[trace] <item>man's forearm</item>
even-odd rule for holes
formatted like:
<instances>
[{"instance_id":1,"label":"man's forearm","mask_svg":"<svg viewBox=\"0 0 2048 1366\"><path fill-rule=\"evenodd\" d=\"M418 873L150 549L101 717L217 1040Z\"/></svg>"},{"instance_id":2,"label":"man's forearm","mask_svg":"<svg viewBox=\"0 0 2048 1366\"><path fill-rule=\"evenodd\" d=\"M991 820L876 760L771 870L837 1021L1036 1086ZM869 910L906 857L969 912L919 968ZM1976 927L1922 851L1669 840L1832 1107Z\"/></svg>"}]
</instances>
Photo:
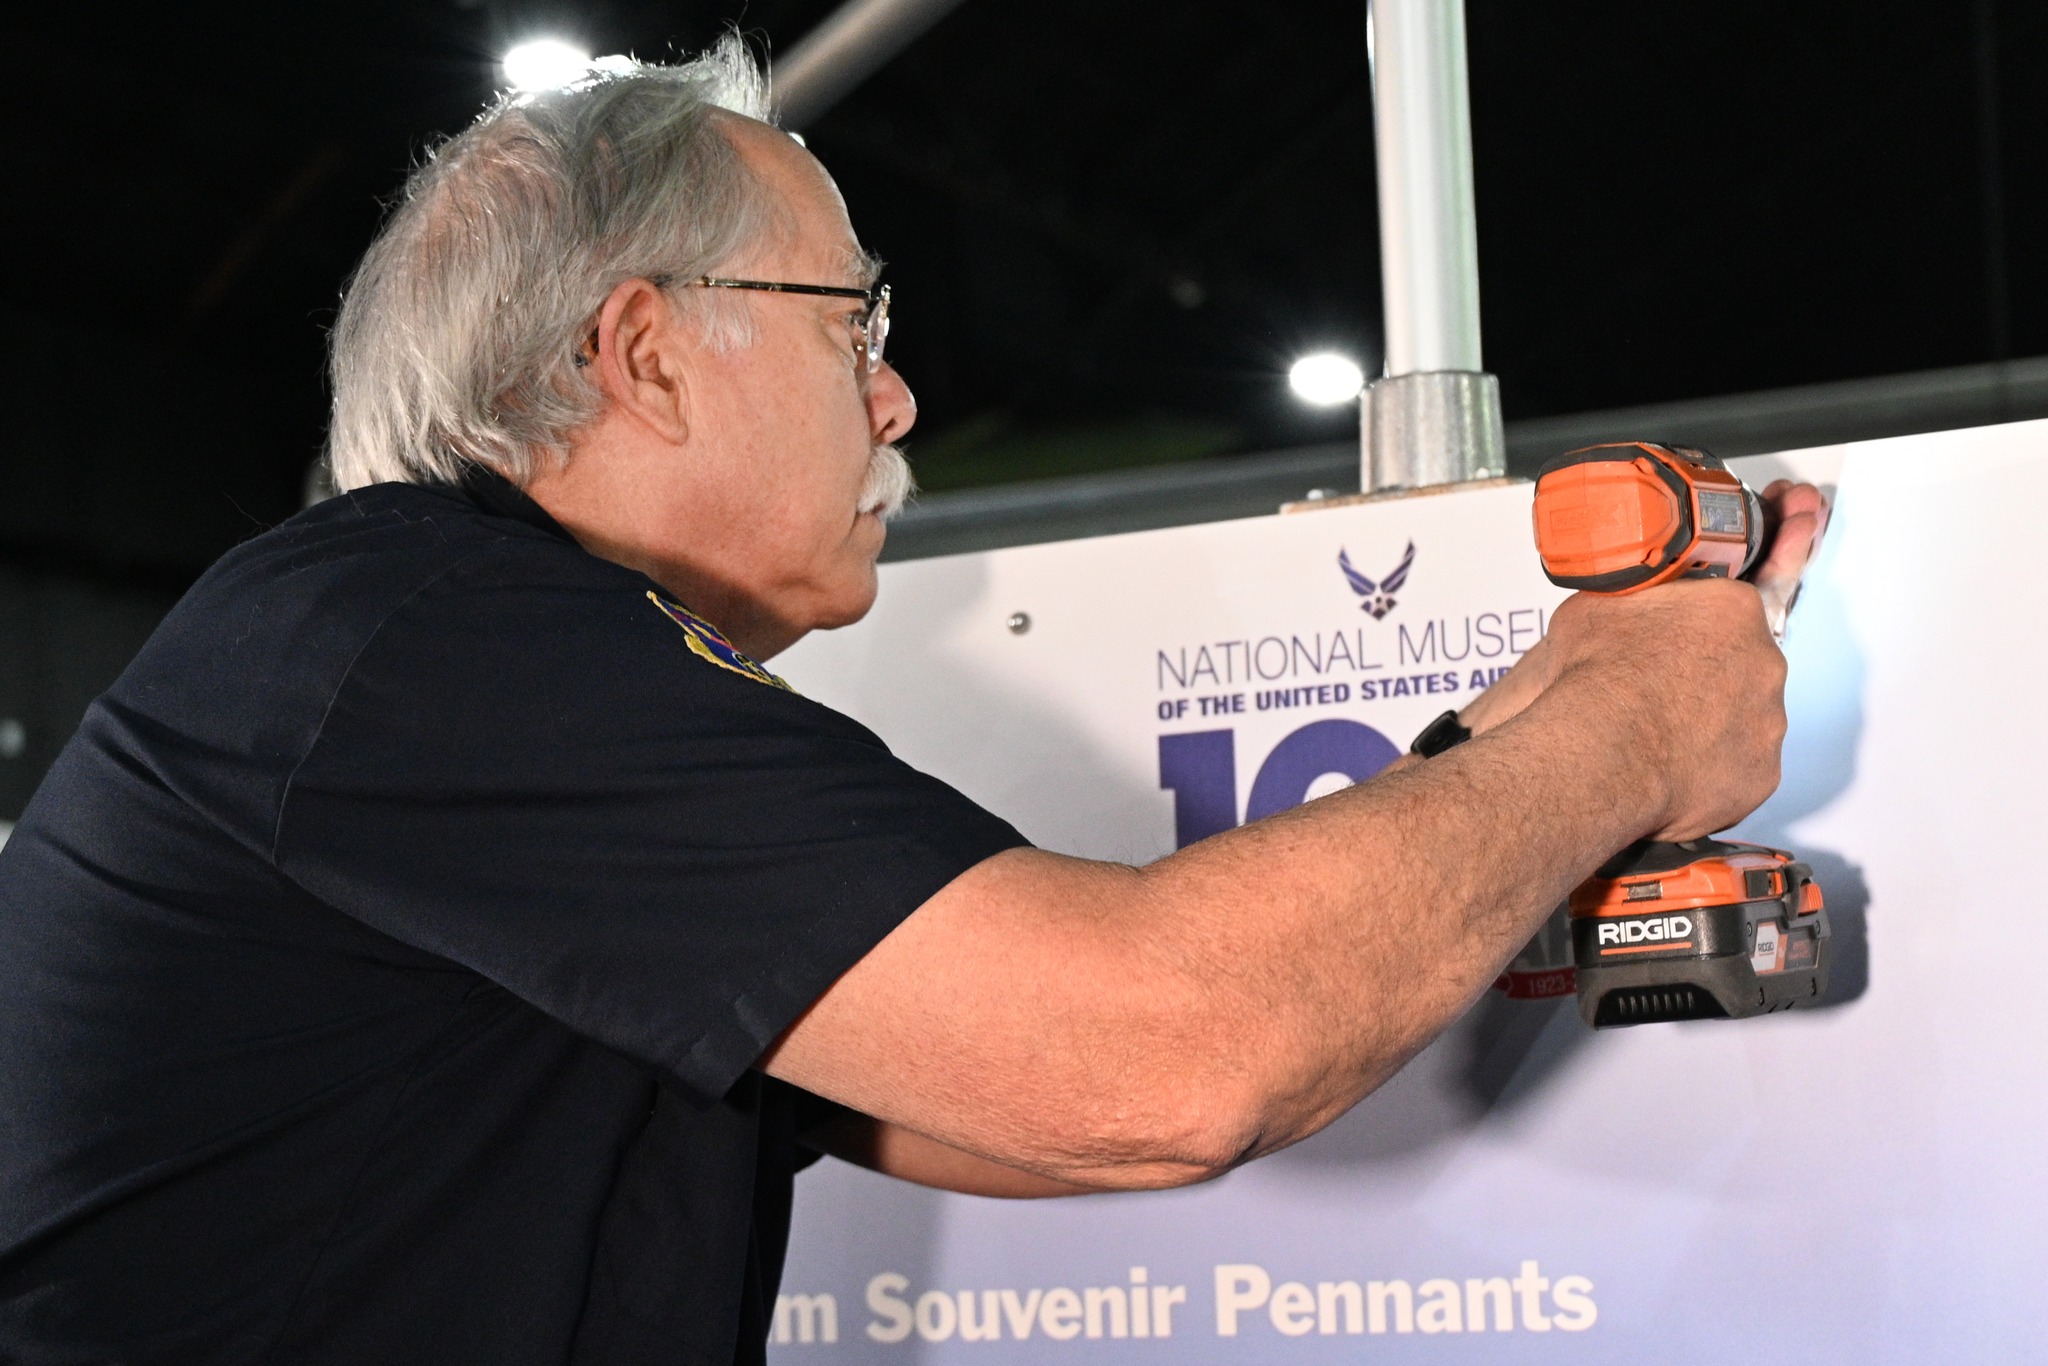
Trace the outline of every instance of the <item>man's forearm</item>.
<instances>
[{"instance_id":1,"label":"man's forearm","mask_svg":"<svg viewBox=\"0 0 2048 1366\"><path fill-rule=\"evenodd\" d=\"M1657 820L1657 783L1629 756L1645 748L1601 729L1598 687L1563 685L1523 715L1439 758L1208 840L1141 870L1022 849L987 860L940 893L843 979L769 1057L769 1070L858 1109L1007 1165L1087 1187L1162 1186L1198 1180L1313 1132L1383 1081L1480 991L1578 878Z\"/></svg>"}]
</instances>

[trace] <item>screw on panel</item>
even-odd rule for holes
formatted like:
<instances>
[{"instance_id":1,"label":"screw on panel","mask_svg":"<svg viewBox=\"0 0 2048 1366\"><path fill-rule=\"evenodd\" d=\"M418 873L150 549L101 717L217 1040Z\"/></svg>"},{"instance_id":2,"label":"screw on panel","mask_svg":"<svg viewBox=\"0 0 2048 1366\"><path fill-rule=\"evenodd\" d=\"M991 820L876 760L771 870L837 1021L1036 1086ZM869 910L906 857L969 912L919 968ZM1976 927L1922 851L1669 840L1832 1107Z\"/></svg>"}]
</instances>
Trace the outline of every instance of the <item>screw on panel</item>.
<instances>
[{"instance_id":1,"label":"screw on panel","mask_svg":"<svg viewBox=\"0 0 2048 1366\"><path fill-rule=\"evenodd\" d=\"M1006 619L1006 627L1011 634L1021 635L1028 632L1031 627L1031 619L1029 615L1023 612L1014 612Z\"/></svg>"}]
</instances>

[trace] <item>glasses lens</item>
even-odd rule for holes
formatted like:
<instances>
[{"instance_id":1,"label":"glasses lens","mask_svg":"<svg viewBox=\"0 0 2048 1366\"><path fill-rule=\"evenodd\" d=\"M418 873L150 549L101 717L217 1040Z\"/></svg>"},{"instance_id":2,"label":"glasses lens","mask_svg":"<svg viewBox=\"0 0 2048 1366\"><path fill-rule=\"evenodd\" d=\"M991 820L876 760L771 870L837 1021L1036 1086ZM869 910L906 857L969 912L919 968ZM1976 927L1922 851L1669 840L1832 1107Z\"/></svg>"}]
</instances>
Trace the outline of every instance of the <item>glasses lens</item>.
<instances>
[{"instance_id":1,"label":"glasses lens","mask_svg":"<svg viewBox=\"0 0 2048 1366\"><path fill-rule=\"evenodd\" d=\"M890 289L883 285L864 323L866 362L869 373L875 373L882 361L890 325L889 315Z\"/></svg>"}]
</instances>

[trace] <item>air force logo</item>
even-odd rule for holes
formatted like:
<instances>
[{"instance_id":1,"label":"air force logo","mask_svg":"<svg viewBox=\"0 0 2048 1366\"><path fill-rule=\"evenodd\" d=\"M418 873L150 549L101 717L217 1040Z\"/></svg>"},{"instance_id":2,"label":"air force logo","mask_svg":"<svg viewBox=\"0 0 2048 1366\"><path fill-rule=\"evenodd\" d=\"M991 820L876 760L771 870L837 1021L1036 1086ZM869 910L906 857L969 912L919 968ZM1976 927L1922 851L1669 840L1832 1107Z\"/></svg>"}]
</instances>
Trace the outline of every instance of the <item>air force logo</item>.
<instances>
[{"instance_id":1,"label":"air force logo","mask_svg":"<svg viewBox=\"0 0 2048 1366\"><path fill-rule=\"evenodd\" d=\"M1338 564L1352 591L1361 597L1360 609L1369 613L1377 620L1383 618L1396 604L1395 593L1401 590L1411 570L1416 553L1415 545L1411 540L1398 565L1377 582L1359 572L1350 562L1347 552L1340 548Z\"/></svg>"},{"instance_id":2,"label":"air force logo","mask_svg":"<svg viewBox=\"0 0 2048 1366\"><path fill-rule=\"evenodd\" d=\"M686 633L688 647L692 653L712 664L757 682L787 691L794 691L786 682L740 652L710 623L681 605L650 591L645 596Z\"/></svg>"}]
</instances>

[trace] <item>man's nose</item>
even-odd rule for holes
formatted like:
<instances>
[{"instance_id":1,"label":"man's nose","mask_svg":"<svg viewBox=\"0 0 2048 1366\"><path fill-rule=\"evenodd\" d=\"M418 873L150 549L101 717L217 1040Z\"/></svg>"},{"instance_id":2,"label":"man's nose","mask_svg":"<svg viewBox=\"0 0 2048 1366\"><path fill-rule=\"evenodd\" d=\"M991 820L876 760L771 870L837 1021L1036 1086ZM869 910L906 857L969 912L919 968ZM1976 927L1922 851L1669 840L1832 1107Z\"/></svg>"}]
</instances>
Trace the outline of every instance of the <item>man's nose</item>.
<instances>
[{"instance_id":1,"label":"man's nose","mask_svg":"<svg viewBox=\"0 0 2048 1366\"><path fill-rule=\"evenodd\" d=\"M909 431L916 421L917 411L915 398L902 377L887 361L883 361L870 378L867 393L867 402L873 440L878 445L893 444Z\"/></svg>"}]
</instances>

